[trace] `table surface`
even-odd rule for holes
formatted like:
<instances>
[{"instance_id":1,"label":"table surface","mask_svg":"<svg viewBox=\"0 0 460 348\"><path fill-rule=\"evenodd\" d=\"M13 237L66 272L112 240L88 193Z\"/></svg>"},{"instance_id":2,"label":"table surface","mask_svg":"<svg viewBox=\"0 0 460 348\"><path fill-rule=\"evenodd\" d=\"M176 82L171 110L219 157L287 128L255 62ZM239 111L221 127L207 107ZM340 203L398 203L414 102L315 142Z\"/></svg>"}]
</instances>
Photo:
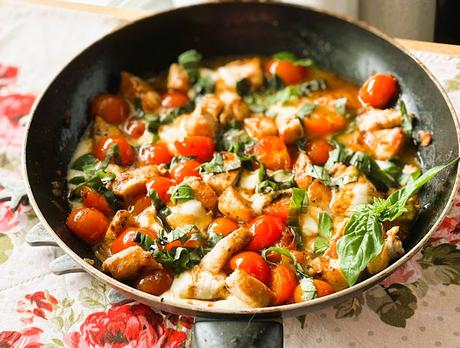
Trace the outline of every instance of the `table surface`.
<instances>
[{"instance_id":1,"label":"table surface","mask_svg":"<svg viewBox=\"0 0 460 348\"><path fill-rule=\"evenodd\" d=\"M51 247L32 248L25 243L25 234L37 221L31 208L21 201L18 206L8 198L21 198L24 193L19 167L22 138L30 109L36 98L56 74L81 48L123 24L149 14L145 11L118 9L47 1L26 0L23 6L16 6L18 1L0 2L0 82L0 314L0 347L143 347L156 346L179 347L190 343L189 337L193 318L160 313L141 304L111 305L108 296L109 288L85 274L53 275L48 268L48 263L63 253L59 249ZM357 347L460 347L460 291L460 196L457 196L453 207L439 229L421 252L382 283L355 298L335 306L300 317L284 319L286 346ZM458 111L460 111L460 48L455 46L400 40L403 45L411 50L438 78L448 93Z\"/></svg>"}]
</instances>

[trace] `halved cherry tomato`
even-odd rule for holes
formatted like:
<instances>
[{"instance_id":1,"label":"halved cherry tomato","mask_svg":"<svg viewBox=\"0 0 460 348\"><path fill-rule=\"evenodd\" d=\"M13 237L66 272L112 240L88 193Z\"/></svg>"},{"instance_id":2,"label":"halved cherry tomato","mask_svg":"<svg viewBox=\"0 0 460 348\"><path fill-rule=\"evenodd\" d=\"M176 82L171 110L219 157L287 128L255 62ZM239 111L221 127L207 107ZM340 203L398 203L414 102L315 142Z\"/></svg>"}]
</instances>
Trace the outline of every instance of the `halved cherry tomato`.
<instances>
[{"instance_id":1,"label":"halved cherry tomato","mask_svg":"<svg viewBox=\"0 0 460 348\"><path fill-rule=\"evenodd\" d=\"M301 66L296 65L292 62L287 60L282 60L272 59L266 64L267 75L271 76L277 74L286 85L290 85L300 83L304 79L306 72L306 68Z\"/></svg>"},{"instance_id":2,"label":"halved cherry tomato","mask_svg":"<svg viewBox=\"0 0 460 348\"><path fill-rule=\"evenodd\" d=\"M280 218L284 223L288 220L291 201L290 197L285 197L269 205L263 209L263 214L274 216Z\"/></svg>"},{"instance_id":3,"label":"halved cherry tomato","mask_svg":"<svg viewBox=\"0 0 460 348\"><path fill-rule=\"evenodd\" d=\"M163 107L168 108L177 108L182 106L186 104L189 100L188 96L185 94L181 92L171 90L164 95L161 103Z\"/></svg>"},{"instance_id":4,"label":"halved cherry tomato","mask_svg":"<svg viewBox=\"0 0 460 348\"><path fill-rule=\"evenodd\" d=\"M113 145L118 145L118 154L119 164L123 166L131 164L133 160L134 154L134 150L124 137L118 136L114 136L112 137L104 137L100 139L97 143L94 148L93 153L99 160L104 160L108 152ZM115 163L116 155L115 158L112 158L111 163Z\"/></svg>"},{"instance_id":5,"label":"halved cherry tomato","mask_svg":"<svg viewBox=\"0 0 460 348\"><path fill-rule=\"evenodd\" d=\"M370 77L362 86L359 91L359 98L362 103L366 105L366 104L376 108L385 108L395 97L399 90L397 81L395 77L390 74L379 73Z\"/></svg>"},{"instance_id":6,"label":"halved cherry tomato","mask_svg":"<svg viewBox=\"0 0 460 348\"><path fill-rule=\"evenodd\" d=\"M186 240L183 244L180 240L176 240L166 244L164 248L168 251L170 251L174 248L181 247L193 249L199 248L201 244L199 240L197 239L188 239L190 240Z\"/></svg>"},{"instance_id":7,"label":"halved cherry tomato","mask_svg":"<svg viewBox=\"0 0 460 348\"><path fill-rule=\"evenodd\" d=\"M346 118L338 113L333 106L329 105L318 105L314 112L307 117L304 118L304 123L305 129L307 133L310 137L317 137L335 133L336 132L345 128L346 124Z\"/></svg>"},{"instance_id":8,"label":"halved cherry tomato","mask_svg":"<svg viewBox=\"0 0 460 348\"><path fill-rule=\"evenodd\" d=\"M173 157L166 144L161 142L155 143L157 144L143 146L140 148L138 157L140 162L145 165L169 164Z\"/></svg>"},{"instance_id":9,"label":"halved cherry tomato","mask_svg":"<svg viewBox=\"0 0 460 348\"><path fill-rule=\"evenodd\" d=\"M115 124L119 124L126 120L129 115L130 111L129 106L125 100L115 95L109 94L101 94L91 101L91 114L94 116L99 116L103 118L106 122Z\"/></svg>"},{"instance_id":10,"label":"halved cherry tomato","mask_svg":"<svg viewBox=\"0 0 460 348\"><path fill-rule=\"evenodd\" d=\"M316 288L316 293L318 297L321 297L329 295L336 292L332 285L325 281L317 279L314 279L313 282Z\"/></svg>"},{"instance_id":11,"label":"halved cherry tomato","mask_svg":"<svg viewBox=\"0 0 460 348\"><path fill-rule=\"evenodd\" d=\"M212 158L215 148L214 140L212 138L205 136L188 136L183 139L175 141L175 146L180 155L185 156L192 156L196 157L196 160L200 162L207 162Z\"/></svg>"},{"instance_id":12,"label":"halved cherry tomato","mask_svg":"<svg viewBox=\"0 0 460 348\"><path fill-rule=\"evenodd\" d=\"M125 128L125 132L130 136L134 138L138 138L142 136L144 133L146 128L146 124L140 120L136 119L131 119L126 123Z\"/></svg>"},{"instance_id":13,"label":"halved cherry tomato","mask_svg":"<svg viewBox=\"0 0 460 348\"><path fill-rule=\"evenodd\" d=\"M285 144L281 138L277 136L266 136L258 141L253 148L253 152L256 157L269 169L273 170L284 169L289 169L291 166L291 160L287 148Z\"/></svg>"},{"instance_id":14,"label":"halved cherry tomato","mask_svg":"<svg viewBox=\"0 0 460 348\"><path fill-rule=\"evenodd\" d=\"M237 254L231 257L229 261L229 266L232 271L239 269L244 271L249 274L253 276L262 282L267 285L269 284L271 272L270 267L267 262L263 259L261 255L253 251L245 251Z\"/></svg>"},{"instance_id":15,"label":"halved cherry tomato","mask_svg":"<svg viewBox=\"0 0 460 348\"><path fill-rule=\"evenodd\" d=\"M126 229L112 242L111 249L112 254L115 254L129 247L137 245L137 244L134 240L136 235L138 232L146 235L153 239L158 239L157 235L154 231L144 228L134 228L130 227Z\"/></svg>"},{"instance_id":16,"label":"halved cherry tomato","mask_svg":"<svg viewBox=\"0 0 460 348\"><path fill-rule=\"evenodd\" d=\"M276 242L281 238L284 227L282 220L277 217L268 215L262 215L257 217L249 223L248 227L253 237L252 241L247 246L248 250L257 251L272 245Z\"/></svg>"},{"instance_id":17,"label":"halved cherry tomato","mask_svg":"<svg viewBox=\"0 0 460 348\"><path fill-rule=\"evenodd\" d=\"M169 289L174 279L174 275L172 271L168 268L164 268L157 270L148 270L143 273L134 281L134 285L137 289L157 296L160 295Z\"/></svg>"},{"instance_id":18,"label":"halved cherry tomato","mask_svg":"<svg viewBox=\"0 0 460 348\"><path fill-rule=\"evenodd\" d=\"M272 290L275 296L274 300L273 305L280 305L285 303L293 297L298 281L294 271L291 268L284 264L280 264L272 268L271 275L270 289Z\"/></svg>"},{"instance_id":19,"label":"halved cherry tomato","mask_svg":"<svg viewBox=\"0 0 460 348\"><path fill-rule=\"evenodd\" d=\"M152 205L152 201L148 196L144 194L139 194L141 195L136 196L133 201L133 204L130 206L129 211L132 215L137 215L147 208L151 206Z\"/></svg>"},{"instance_id":20,"label":"halved cherry tomato","mask_svg":"<svg viewBox=\"0 0 460 348\"><path fill-rule=\"evenodd\" d=\"M307 144L306 149L307 154L313 163L317 165L324 165L327 161L329 157L329 152L335 148L326 141L327 140L321 139L317 139Z\"/></svg>"},{"instance_id":21,"label":"halved cherry tomato","mask_svg":"<svg viewBox=\"0 0 460 348\"><path fill-rule=\"evenodd\" d=\"M171 168L170 173L172 179L174 179L177 184L181 183L185 178L191 176L200 177L200 175L198 169L201 164L195 160L186 160L188 161L181 162L176 164Z\"/></svg>"},{"instance_id":22,"label":"halved cherry tomato","mask_svg":"<svg viewBox=\"0 0 460 348\"><path fill-rule=\"evenodd\" d=\"M209 225L208 229L208 233L211 232L224 236L226 236L235 230L239 227L238 223L232 219L227 217L218 217Z\"/></svg>"},{"instance_id":23,"label":"halved cherry tomato","mask_svg":"<svg viewBox=\"0 0 460 348\"><path fill-rule=\"evenodd\" d=\"M152 178L146 185L147 191L154 190L157 192L158 196L161 200L165 202L169 201L170 197L170 194L166 191L168 191L170 187L174 185L173 181L171 179L164 177L159 176Z\"/></svg>"},{"instance_id":24,"label":"halved cherry tomato","mask_svg":"<svg viewBox=\"0 0 460 348\"><path fill-rule=\"evenodd\" d=\"M81 197L85 206L90 208L94 208L106 215L111 215L113 212L112 208L103 195L90 188L86 186L83 186L80 191Z\"/></svg>"},{"instance_id":25,"label":"halved cherry tomato","mask_svg":"<svg viewBox=\"0 0 460 348\"><path fill-rule=\"evenodd\" d=\"M104 238L106 231L109 225L109 221L101 212L94 208L79 208L72 211L67 218L66 224L70 230L82 240L91 245L97 244L99 242Z\"/></svg>"}]
</instances>

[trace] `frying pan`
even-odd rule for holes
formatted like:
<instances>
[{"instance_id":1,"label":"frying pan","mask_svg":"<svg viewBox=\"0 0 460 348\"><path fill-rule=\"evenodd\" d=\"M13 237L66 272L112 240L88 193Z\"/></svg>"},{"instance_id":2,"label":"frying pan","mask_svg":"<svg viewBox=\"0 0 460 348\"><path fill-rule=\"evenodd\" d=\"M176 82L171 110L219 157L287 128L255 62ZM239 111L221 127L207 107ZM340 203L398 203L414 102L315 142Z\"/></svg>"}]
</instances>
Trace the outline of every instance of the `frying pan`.
<instances>
[{"instance_id":1,"label":"frying pan","mask_svg":"<svg viewBox=\"0 0 460 348\"><path fill-rule=\"evenodd\" d=\"M282 345L282 330L281 317L300 315L324 306L330 306L372 286L390 274L418 251L449 209L458 184L456 166L442 172L420 192L421 209L408 238L404 243L406 254L383 271L352 287L329 296L302 303L265 308L243 309L221 309L180 303L143 293L108 276L100 270L100 262L91 266L83 258L94 258L91 249L74 236L65 226L66 213L69 209L65 196L65 174L73 152L90 120L87 101L101 92L117 92L120 71L125 70L141 76L147 77L165 70L185 50L195 48L207 57L259 54L269 55L280 50L293 51L296 55L313 58L321 68L334 71L343 77L359 84L376 71L390 72L398 78L403 96L409 110L417 115L416 131L422 129L430 131L433 135L433 145L420 149L419 156L424 170L459 156L458 125L452 106L439 85L421 63L387 37L373 29L361 24L309 9L292 5L268 3L226 3L199 5L172 10L146 18L115 31L91 45L71 61L52 82L37 104L28 128L25 142L24 167L30 200L42 224L56 240L60 247L89 273L127 296L160 310L197 316L195 339L197 346L241 346L258 345L266 347L276 347Z\"/></svg>"}]
</instances>

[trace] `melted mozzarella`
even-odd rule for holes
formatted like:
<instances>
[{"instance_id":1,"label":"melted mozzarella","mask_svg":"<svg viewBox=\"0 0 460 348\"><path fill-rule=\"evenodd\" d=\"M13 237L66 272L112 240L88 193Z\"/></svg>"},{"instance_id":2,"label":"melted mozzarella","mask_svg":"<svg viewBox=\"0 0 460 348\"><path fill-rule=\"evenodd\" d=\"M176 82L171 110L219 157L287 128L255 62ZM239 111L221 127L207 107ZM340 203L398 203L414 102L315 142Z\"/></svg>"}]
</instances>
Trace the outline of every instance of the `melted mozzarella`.
<instances>
[{"instance_id":1,"label":"melted mozzarella","mask_svg":"<svg viewBox=\"0 0 460 348\"><path fill-rule=\"evenodd\" d=\"M212 212L207 212L202 205L200 201L194 199L184 202L180 203L174 206L170 207L171 214L167 216L167 222L174 228L188 224L192 224L197 226L201 231L205 231L211 222L212 220Z\"/></svg>"},{"instance_id":2,"label":"melted mozzarella","mask_svg":"<svg viewBox=\"0 0 460 348\"><path fill-rule=\"evenodd\" d=\"M177 140L185 137L187 134L185 127L185 122L188 116L189 115L181 115L174 120L171 124L163 125L159 128L158 133L160 139L164 140L169 143L173 143Z\"/></svg>"}]
</instances>

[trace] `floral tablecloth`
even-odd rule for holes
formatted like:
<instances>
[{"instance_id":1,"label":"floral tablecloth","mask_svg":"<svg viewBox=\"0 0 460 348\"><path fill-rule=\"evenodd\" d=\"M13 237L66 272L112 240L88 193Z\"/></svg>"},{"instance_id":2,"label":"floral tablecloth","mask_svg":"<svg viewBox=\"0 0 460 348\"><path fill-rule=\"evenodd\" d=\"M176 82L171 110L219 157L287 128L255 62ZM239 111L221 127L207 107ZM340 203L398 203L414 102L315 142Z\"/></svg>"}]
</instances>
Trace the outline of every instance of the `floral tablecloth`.
<instances>
[{"instance_id":1,"label":"floral tablecloth","mask_svg":"<svg viewBox=\"0 0 460 348\"><path fill-rule=\"evenodd\" d=\"M25 232L36 223L36 218L25 197L19 168L22 139L29 112L36 98L62 66L77 52L94 40L122 24L119 19L34 5L18 6L12 2L0 2L0 310L0 347L180 347L190 344L190 330L193 324L192 318L160 313L142 304L133 303L116 306L110 305L107 295L107 287L85 274L53 275L48 268L48 263L63 252L53 247L30 247L25 242ZM421 252L382 283L361 295L336 306L297 318L285 319L285 346L290 347L460 347L460 193L452 209L438 230ZM460 114L460 57L414 52L442 82Z\"/></svg>"}]
</instances>

